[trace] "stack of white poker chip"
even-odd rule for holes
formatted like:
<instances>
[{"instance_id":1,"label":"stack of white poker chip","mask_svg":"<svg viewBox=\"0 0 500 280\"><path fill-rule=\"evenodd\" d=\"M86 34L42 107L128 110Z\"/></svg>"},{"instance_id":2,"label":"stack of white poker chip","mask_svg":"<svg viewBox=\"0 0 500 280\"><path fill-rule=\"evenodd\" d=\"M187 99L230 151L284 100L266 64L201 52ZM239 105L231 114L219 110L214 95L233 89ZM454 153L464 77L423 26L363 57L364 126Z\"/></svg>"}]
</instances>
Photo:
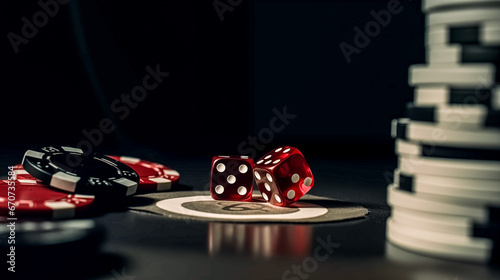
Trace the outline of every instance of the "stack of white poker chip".
<instances>
[{"instance_id":1,"label":"stack of white poker chip","mask_svg":"<svg viewBox=\"0 0 500 280\"><path fill-rule=\"evenodd\" d=\"M414 252L445 259L483 263L498 263L500 259L500 66L500 0L423 0L423 8L426 18L425 44L426 52L426 65L412 65L409 70L409 85L415 88L413 102L407 106L407 118L394 120L392 126L392 135L396 140L396 153L398 157L398 167L394 172L394 179L388 188L388 203L392 208L392 213L387 222L387 239L395 245Z\"/></svg>"}]
</instances>

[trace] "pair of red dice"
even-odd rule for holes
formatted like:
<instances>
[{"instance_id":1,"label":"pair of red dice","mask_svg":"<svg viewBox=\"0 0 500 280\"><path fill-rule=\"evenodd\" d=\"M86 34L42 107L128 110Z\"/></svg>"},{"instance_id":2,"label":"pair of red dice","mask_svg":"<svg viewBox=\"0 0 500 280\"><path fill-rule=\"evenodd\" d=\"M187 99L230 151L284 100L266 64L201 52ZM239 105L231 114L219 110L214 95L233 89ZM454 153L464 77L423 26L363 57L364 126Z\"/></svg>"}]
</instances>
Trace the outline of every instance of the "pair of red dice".
<instances>
[{"instance_id":1,"label":"pair of red dice","mask_svg":"<svg viewBox=\"0 0 500 280\"><path fill-rule=\"evenodd\" d=\"M281 206L287 206L298 200L311 189L314 184L314 180L313 175L303 155L298 149L288 146L283 146L270 151L254 164L254 160L246 156L213 156L212 163L210 190L212 198L219 200L228 200L247 201L252 200L253 181L255 180L263 198L267 201L274 205Z\"/></svg>"}]
</instances>

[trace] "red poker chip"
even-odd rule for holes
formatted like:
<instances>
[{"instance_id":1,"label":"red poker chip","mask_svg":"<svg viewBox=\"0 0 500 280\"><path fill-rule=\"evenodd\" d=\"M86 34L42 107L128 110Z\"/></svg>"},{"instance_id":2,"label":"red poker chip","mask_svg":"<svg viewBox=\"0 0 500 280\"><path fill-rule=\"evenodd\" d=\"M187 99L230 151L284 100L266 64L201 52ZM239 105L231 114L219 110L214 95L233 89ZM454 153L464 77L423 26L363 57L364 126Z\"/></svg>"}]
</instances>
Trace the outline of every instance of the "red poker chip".
<instances>
[{"instance_id":1,"label":"red poker chip","mask_svg":"<svg viewBox=\"0 0 500 280\"><path fill-rule=\"evenodd\" d=\"M41 180L39 180L34 177L27 172L24 168L22 164L18 164L13 166L13 169L15 176L14 178L19 179L35 180L36 181L40 183L41 183Z\"/></svg>"},{"instance_id":2,"label":"red poker chip","mask_svg":"<svg viewBox=\"0 0 500 280\"><path fill-rule=\"evenodd\" d=\"M91 195L72 194L56 191L51 189L34 178L28 179L19 177L15 180L11 181L10 186L8 180L4 180L0 181L0 210L8 216L25 216L47 217L53 219L62 219L73 218L91 211L91 207L95 197ZM9 202L14 203L15 209L12 215L9 213L12 206ZM15 189L9 188L14 187Z\"/></svg>"},{"instance_id":3,"label":"red poker chip","mask_svg":"<svg viewBox=\"0 0 500 280\"><path fill-rule=\"evenodd\" d=\"M129 166L139 175L140 181L138 186L137 193L145 193L158 192L170 190L172 186L178 183L181 175L175 170L161 164L151 162L136 158L123 156L108 156Z\"/></svg>"}]
</instances>

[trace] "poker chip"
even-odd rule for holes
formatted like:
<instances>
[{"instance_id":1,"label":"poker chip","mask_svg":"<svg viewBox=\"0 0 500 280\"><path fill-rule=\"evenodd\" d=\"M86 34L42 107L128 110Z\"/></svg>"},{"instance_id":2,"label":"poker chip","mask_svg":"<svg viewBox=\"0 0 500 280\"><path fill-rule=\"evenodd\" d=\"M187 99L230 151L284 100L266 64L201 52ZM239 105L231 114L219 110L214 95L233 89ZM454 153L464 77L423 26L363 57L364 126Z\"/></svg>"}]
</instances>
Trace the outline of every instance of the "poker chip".
<instances>
[{"instance_id":1,"label":"poker chip","mask_svg":"<svg viewBox=\"0 0 500 280\"><path fill-rule=\"evenodd\" d=\"M483 5L500 4L500 0L426 0L423 1L422 10L424 12L439 11L444 9L463 8L474 5L474 6Z\"/></svg>"},{"instance_id":2,"label":"poker chip","mask_svg":"<svg viewBox=\"0 0 500 280\"><path fill-rule=\"evenodd\" d=\"M21 179L36 180L40 181L39 180L30 175L24 168L22 165L23 164L17 164L12 167L12 169L15 175L14 178L17 179Z\"/></svg>"},{"instance_id":3,"label":"poker chip","mask_svg":"<svg viewBox=\"0 0 500 280\"><path fill-rule=\"evenodd\" d=\"M454 105L469 105L471 106L482 105L493 110L500 110L500 87L496 86L491 88L452 88L443 85L439 86L422 86L415 88L413 103L414 106L431 106Z\"/></svg>"},{"instance_id":4,"label":"poker chip","mask_svg":"<svg viewBox=\"0 0 500 280\"><path fill-rule=\"evenodd\" d=\"M433 231L468 237L485 238L491 239L499 242L500 234L500 224L480 224L475 222L471 219L462 217L431 213L424 213L417 211L396 207L394 207L392 218L395 222L412 228L427 230L431 229Z\"/></svg>"},{"instance_id":5,"label":"poker chip","mask_svg":"<svg viewBox=\"0 0 500 280\"><path fill-rule=\"evenodd\" d=\"M464 203L464 199L453 199L430 195L415 193L410 193L400 189L396 185L392 184L388 187L387 202L392 207L402 208L425 213L431 213L444 215L448 215L451 217L463 217L471 219L476 222L482 224L496 224L500 222L500 208L491 206L486 203Z\"/></svg>"},{"instance_id":6,"label":"poker chip","mask_svg":"<svg viewBox=\"0 0 500 280\"><path fill-rule=\"evenodd\" d=\"M500 160L500 150L478 149L459 148L449 147L442 147L435 144L427 144L415 143L397 139L396 142L396 155L412 155L421 157L438 158L458 159L475 160L487 160L496 161Z\"/></svg>"},{"instance_id":7,"label":"poker chip","mask_svg":"<svg viewBox=\"0 0 500 280\"><path fill-rule=\"evenodd\" d=\"M13 182L15 189L15 211L16 215L25 216L29 216L44 217L54 219L65 219L83 215L92 211L92 204L95 198L93 195L71 194L54 190L36 180L24 179L19 178ZM9 206L8 191L9 181L4 180L0 182L0 209L4 211L9 211Z\"/></svg>"},{"instance_id":8,"label":"poker chip","mask_svg":"<svg viewBox=\"0 0 500 280\"><path fill-rule=\"evenodd\" d=\"M473 24L464 24L456 26L452 25L439 25L427 27L425 34L425 45L428 47L440 47L447 46L451 44L490 46L500 46L500 21L484 21L484 22Z\"/></svg>"},{"instance_id":9,"label":"poker chip","mask_svg":"<svg viewBox=\"0 0 500 280\"><path fill-rule=\"evenodd\" d=\"M443 66L429 65L411 65L409 71L409 85L414 86L440 84L446 84L451 86L466 87L489 87L500 81L498 71L494 64L486 63L479 63L475 64L471 63L469 64L462 64L454 66L448 65Z\"/></svg>"},{"instance_id":10,"label":"poker chip","mask_svg":"<svg viewBox=\"0 0 500 280\"><path fill-rule=\"evenodd\" d=\"M52 147L29 150L25 153L22 164L26 171L31 175L54 188L73 193L109 196L116 198L129 196L136 192L139 179L138 174L131 168L125 164L100 154L94 153L86 156L81 149L63 146Z\"/></svg>"},{"instance_id":11,"label":"poker chip","mask_svg":"<svg viewBox=\"0 0 500 280\"><path fill-rule=\"evenodd\" d=\"M460 159L437 158L402 155L398 159L398 167L402 172L409 173L415 173L431 175L464 178L478 179L499 180L500 178L500 162L495 161Z\"/></svg>"},{"instance_id":12,"label":"poker chip","mask_svg":"<svg viewBox=\"0 0 500 280\"><path fill-rule=\"evenodd\" d=\"M498 249L495 248L495 242L486 238L475 238L444 233L427 230L413 228L396 222L391 217L387 222L387 237L389 241L396 245L427 255L455 260L466 261L481 263L490 263L495 262L498 258Z\"/></svg>"},{"instance_id":13,"label":"poker chip","mask_svg":"<svg viewBox=\"0 0 500 280\"><path fill-rule=\"evenodd\" d=\"M439 64L475 63L498 63L500 60L500 47L469 45L465 45L455 44L457 45L442 46L444 47L433 46L426 52L427 56L427 63L432 65Z\"/></svg>"},{"instance_id":14,"label":"poker chip","mask_svg":"<svg viewBox=\"0 0 500 280\"><path fill-rule=\"evenodd\" d=\"M109 156L109 157L125 164L137 172L140 179L138 186L137 193L145 193L166 191L171 189L171 187L179 182L180 176L179 172L161 164L151 162L136 158L123 156Z\"/></svg>"},{"instance_id":15,"label":"poker chip","mask_svg":"<svg viewBox=\"0 0 500 280\"><path fill-rule=\"evenodd\" d=\"M394 183L400 190L404 190L411 193L426 194L432 195L446 199L468 201L475 203L479 203L500 206L500 180L494 180L476 179L449 177L414 173L406 173L396 168L394 172Z\"/></svg>"},{"instance_id":16,"label":"poker chip","mask_svg":"<svg viewBox=\"0 0 500 280\"><path fill-rule=\"evenodd\" d=\"M412 121L407 118L402 118L393 120L391 130L391 134L393 138L403 139L431 144L437 144L441 146L461 147L465 148L498 149L500 148L500 130L496 128L485 128L478 130L466 130L460 129L460 122L457 122L456 128L444 128L437 125L431 124L424 122Z\"/></svg>"},{"instance_id":17,"label":"poker chip","mask_svg":"<svg viewBox=\"0 0 500 280\"><path fill-rule=\"evenodd\" d=\"M474 7L469 7L466 9L462 9L439 11L428 13L426 19L426 26L443 25L457 25L457 26L469 24L477 24L486 21L498 21L500 12L500 6L492 7L486 7L476 6Z\"/></svg>"},{"instance_id":18,"label":"poker chip","mask_svg":"<svg viewBox=\"0 0 500 280\"><path fill-rule=\"evenodd\" d=\"M427 122L451 129L459 128L475 129L485 127L500 127L500 110L488 110L487 106L479 105L475 105L425 106L416 106L413 104L409 104L406 110L408 118L413 121Z\"/></svg>"}]
</instances>

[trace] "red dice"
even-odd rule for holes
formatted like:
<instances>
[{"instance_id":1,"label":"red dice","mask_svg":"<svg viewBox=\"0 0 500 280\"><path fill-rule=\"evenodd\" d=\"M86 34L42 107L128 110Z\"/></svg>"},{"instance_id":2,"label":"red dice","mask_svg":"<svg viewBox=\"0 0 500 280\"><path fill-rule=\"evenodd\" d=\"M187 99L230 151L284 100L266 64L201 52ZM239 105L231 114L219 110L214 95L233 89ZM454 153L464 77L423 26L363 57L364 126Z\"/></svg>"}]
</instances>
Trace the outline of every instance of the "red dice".
<instances>
[{"instance_id":1,"label":"red dice","mask_svg":"<svg viewBox=\"0 0 500 280\"><path fill-rule=\"evenodd\" d=\"M254 164L254 176L258 187L264 199L274 205L281 206L287 206L298 200L311 189L314 183L314 179L311 171L302 153L296 148L288 146L284 146L273 150L265 155Z\"/></svg>"},{"instance_id":2,"label":"red dice","mask_svg":"<svg viewBox=\"0 0 500 280\"><path fill-rule=\"evenodd\" d=\"M210 190L212 198L220 200L230 200L247 201L252 199L253 179L253 159L251 159L246 156L214 156L212 160L211 177Z\"/></svg>"}]
</instances>

